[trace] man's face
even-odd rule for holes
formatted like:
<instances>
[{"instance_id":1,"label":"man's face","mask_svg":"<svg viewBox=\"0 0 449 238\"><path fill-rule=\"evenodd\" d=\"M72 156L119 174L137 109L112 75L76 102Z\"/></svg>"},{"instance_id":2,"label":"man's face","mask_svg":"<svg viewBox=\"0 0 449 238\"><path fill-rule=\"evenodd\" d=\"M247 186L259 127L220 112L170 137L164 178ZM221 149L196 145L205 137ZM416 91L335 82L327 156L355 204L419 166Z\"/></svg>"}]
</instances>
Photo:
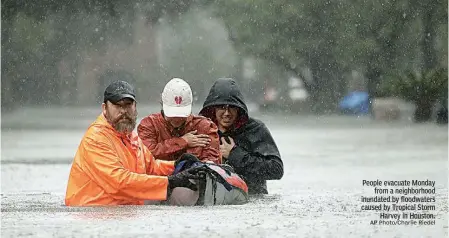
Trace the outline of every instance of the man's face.
<instances>
[{"instance_id":1,"label":"man's face","mask_svg":"<svg viewBox=\"0 0 449 238\"><path fill-rule=\"evenodd\" d=\"M123 133L131 133L134 129L136 125L137 117L136 102L131 99L126 98L121 100L114 104L108 101L102 105L103 113L108 121L118 132Z\"/></svg>"},{"instance_id":2,"label":"man's face","mask_svg":"<svg viewBox=\"0 0 449 238\"><path fill-rule=\"evenodd\" d=\"M217 122L219 128L224 129L228 129L235 123L238 116L238 109L237 107L226 105L222 105L224 106L219 106L215 108L215 114Z\"/></svg>"},{"instance_id":3,"label":"man's face","mask_svg":"<svg viewBox=\"0 0 449 238\"><path fill-rule=\"evenodd\" d=\"M187 118L185 117L165 117L166 121L171 124L174 128L177 128L183 125L185 122Z\"/></svg>"}]
</instances>

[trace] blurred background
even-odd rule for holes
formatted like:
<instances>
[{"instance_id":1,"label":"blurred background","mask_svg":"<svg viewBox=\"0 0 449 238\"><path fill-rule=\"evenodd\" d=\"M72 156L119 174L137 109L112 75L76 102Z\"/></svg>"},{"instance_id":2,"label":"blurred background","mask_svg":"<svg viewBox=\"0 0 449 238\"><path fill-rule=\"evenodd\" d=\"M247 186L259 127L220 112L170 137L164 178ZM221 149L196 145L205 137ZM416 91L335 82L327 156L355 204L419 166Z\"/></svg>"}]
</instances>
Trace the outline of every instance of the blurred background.
<instances>
[{"instance_id":1,"label":"blurred background","mask_svg":"<svg viewBox=\"0 0 449 238\"><path fill-rule=\"evenodd\" d=\"M365 1L341 0L337 1L313 0L292 1L244 0L225 1L211 0L96 1L92 0L58 1L51 0L33 1L12 1L2 1L2 71L1 92L2 116L24 107L77 107L98 105L101 101L103 90L111 80L124 79L137 85L139 101L143 104L157 104L163 86L171 77L181 77L190 83L194 91L196 104L201 104L214 80L220 77L233 77L238 80L248 101L263 112L268 111L317 115L339 113L354 115L369 115L376 119L396 120L406 111L411 115L406 117L418 122L433 121L447 123L447 86L448 48L447 1L441 0L426 1L410 0L384 1Z\"/></svg>"},{"instance_id":2,"label":"blurred background","mask_svg":"<svg viewBox=\"0 0 449 238\"><path fill-rule=\"evenodd\" d=\"M1 185L2 237L34 236L49 237L73 236L186 237L248 236L253 237L296 237L323 236L358 237L362 233L375 237L447 236L448 150L447 115L448 91L448 0L149 0L69 0L3 0L1 4L1 127ZM87 128L100 113L103 91L111 81L121 79L136 84L139 118L160 111L160 94L165 84L173 77L180 77L189 82L194 92L194 113L198 113L213 82L220 77L232 77L237 80L245 96L251 116L262 120L270 130L279 148L286 172L281 180L268 181L269 195L251 201L242 207L229 206L206 208L131 207L111 209L70 209L63 204L69 170L80 141ZM436 180L436 225L428 228L420 226L369 226L369 220L380 218L376 212L360 212L360 196L374 196L372 188L362 187L361 180ZM213 216L226 221L217 223Z\"/></svg>"}]
</instances>

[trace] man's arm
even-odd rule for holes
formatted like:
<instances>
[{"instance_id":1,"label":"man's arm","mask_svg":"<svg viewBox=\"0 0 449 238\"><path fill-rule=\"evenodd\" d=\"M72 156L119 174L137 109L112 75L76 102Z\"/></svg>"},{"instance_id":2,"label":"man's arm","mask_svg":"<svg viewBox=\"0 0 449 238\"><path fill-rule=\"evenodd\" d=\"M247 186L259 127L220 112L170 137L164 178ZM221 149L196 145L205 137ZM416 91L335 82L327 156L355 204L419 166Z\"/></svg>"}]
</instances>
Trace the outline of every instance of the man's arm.
<instances>
[{"instance_id":1,"label":"man's arm","mask_svg":"<svg viewBox=\"0 0 449 238\"><path fill-rule=\"evenodd\" d=\"M246 132L249 133L255 133L248 136L255 136L259 139L251 141L251 146L255 151L247 151L243 148L236 145L230 152L227 162L232 166L233 166L236 172L243 175L261 178L265 180L277 180L282 178L284 173L283 164L277 146L268 129L265 125L260 125L258 130Z\"/></svg>"},{"instance_id":2,"label":"man's arm","mask_svg":"<svg viewBox=\"0 0 449 238\"><path fill-rule=\"evenodd\" d=\"M106 193L117 199L129 199L131 198L145 200L165 200L167 195L168 179L166 176L161 176L142 174L132 172L124 167L113 148L108 141L97 138L87 137L81 144L83 156L86 162L82 164L82 168L95 183L104 189Z\"/></svg>"},{"instance_id":3,"label":"man's arm","mask_svg":"<svg viewBox=\"0 0 449 238\"><path fill-rule=\"evenodd\" d=\"M209 136L210 140L209 145L204 147L200 147L188 148L187 152L195 155L202 161L210 161L216 164L222 164L222 158L219 147L220 145L218 131L217 127L213 122L208 120L204 118L194 129L198 130L198 134L205 134Z\"/></svg>"},{"instance_id":4,"label":"man's arm","mask_svg":"<svg viewBox=\"0 0 449 238\"><path fill-rule=\"evenodd\" d=\"M152 155L156 158L169 156L186 148L188 144L185 139L179 138L173 138L159 142L157 136L157 131L156 127L149 118L144 118L138 126L137 129L138 135L143 142L146 147L151 151Z\"/></svg>"},{"instance_id":5,"label":"man's arm","mask_svg":"<svg viewBox=\"0 0 449 238\"><path fill-rule=\"evenodd\" d=\"M146 169L146 173L150 175L156 175L165 176L172 175L172 174L174 170L174 165L175 161L169 161L159 160L155 159L149 149L144 146L143 147L143 151L145 158Z\"/></svg>"}]
</instances>

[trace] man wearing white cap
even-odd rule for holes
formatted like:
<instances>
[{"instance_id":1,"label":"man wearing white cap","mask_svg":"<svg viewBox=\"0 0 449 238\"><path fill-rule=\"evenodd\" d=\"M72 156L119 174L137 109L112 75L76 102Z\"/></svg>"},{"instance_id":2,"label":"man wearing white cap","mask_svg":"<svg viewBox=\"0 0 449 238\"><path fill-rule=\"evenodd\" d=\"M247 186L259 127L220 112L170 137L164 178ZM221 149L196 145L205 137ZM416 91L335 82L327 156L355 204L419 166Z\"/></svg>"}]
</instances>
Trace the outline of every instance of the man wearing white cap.
<instances>
[{"instance_id":1,"label":"man wearing white cap","mask_svg":"<svg viewBox=\"0 0 449 238\"><path fill-rule=\"evenodd\" d=\"M203 162L214 163L205 165L214 167L209 167L221 172L216 173L210 169L208 175L204 174L204 179L190 181L198 185L195 191L188 188L177 188L177 194L170 199L169 204L195 205L242 204L247 202L247 187L244 181L231 171L225 172L222 167L222 156L220 152L220 148L218 128L212 120L202 116L196 116L191 113L193 96L189 84L183 80L178 78L174 78L165 85L162 94L162 111L143 118L137 129L139 136L157 160L176 160L175 165L175 173L191 167L189 166L197 166ZM220 177L220 181L215 180ZM227 189L224 184L227 184Z\"/></svg>"},{"instance_id":2,"label":"man wearing white cap","mask_svg":"<svg viewBox=\"0 0 449 238\"><path fill-rule=\"evenodd\" d=\"M204 162L210 161L217 164L221 164L221 155L219 151L219 144L218 128L211 120L201 116L196 116L192 114L192 104L193 98L191 89L188 83L179 78L174 78L165 85L162 94L162 108L161 112L152 114L142 119L137 129L139 136L143 142L150 150L156 159L165 160L177 160L182 154L187 153L193 154L200 160Z\"/></svg>"}]
</instances>

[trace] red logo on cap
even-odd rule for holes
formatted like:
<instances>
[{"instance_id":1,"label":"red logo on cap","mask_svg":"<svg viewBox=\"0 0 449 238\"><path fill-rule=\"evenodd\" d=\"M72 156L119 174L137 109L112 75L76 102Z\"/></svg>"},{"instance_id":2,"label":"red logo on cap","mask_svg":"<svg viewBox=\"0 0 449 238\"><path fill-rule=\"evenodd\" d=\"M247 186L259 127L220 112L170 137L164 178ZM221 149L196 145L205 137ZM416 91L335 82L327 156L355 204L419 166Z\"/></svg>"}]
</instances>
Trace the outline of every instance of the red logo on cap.
<instances>
[{"instance_id":1,"label":"red logo on cap","mask_svg":"<svg viewBox=\"0 0 449 238\"><path fill-rule=\"evenodd\" d=\"M180 96L175 96L175 103L178 105L180 105L182 101L182 97Z\"/></svg>"}]
</instances>

